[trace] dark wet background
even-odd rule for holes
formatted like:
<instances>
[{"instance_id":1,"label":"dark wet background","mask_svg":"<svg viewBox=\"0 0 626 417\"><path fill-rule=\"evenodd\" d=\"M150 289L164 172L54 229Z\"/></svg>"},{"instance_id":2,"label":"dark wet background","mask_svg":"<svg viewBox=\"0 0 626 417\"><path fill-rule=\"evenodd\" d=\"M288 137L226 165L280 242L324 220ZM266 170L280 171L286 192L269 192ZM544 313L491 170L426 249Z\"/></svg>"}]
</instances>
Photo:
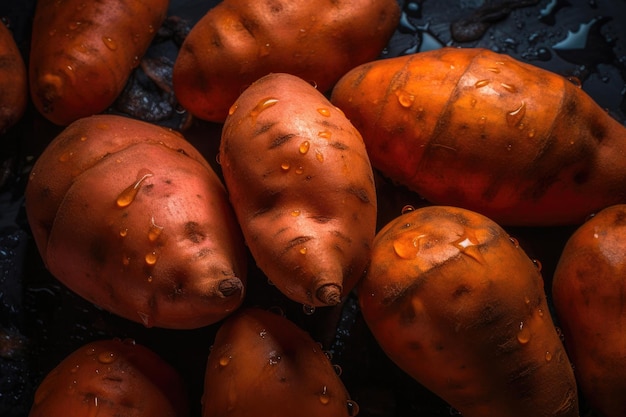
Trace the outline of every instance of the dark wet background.
<instances>
[{"instance_id":1,"label":"dark wet background","mask_svg":"<svg viewBox=\"0 0 626 417\"><path fill-rule=\"evenodd\" d=\"M179 369L189 383L194 415L198 416L204 366L217 325L190 331L151 329L120 319L89 304L66 289L47 273L32 241L23 206L23 193L29 170L47 142L60 131L29 108L23 120L0 139L0 417L27 416L37 383L64 357L88 341L109 337L132 338L154 350ZM462 1L422 0L400 3L404 12L399 27L382 56L388 57L450 45L465 47L486 47L572 78L617 120L626 121L626 0ZM251 264L247 304L283 308L289 318L305 328L330 352L350 393L360 406L360 417L429 417L454 415L456 411L401 372L382 354L362 320L354 298L348 298L341 308L319 309L312 314L284 299ZM171 95L157 88L149 75L159 71L166 80L186 23L192 24L217 1L172 0L169 20L127 90L111 111L126 112L162 125L177 127L185 124L185 115L179 112ZM552 272L563 245L573 228L512 228L508 231L518 239L529 255L541 262L546 286L550 285ZM9 24L26 58L34 0L1 0L0 16ZM421 205L419 197L392 186L380 178L381 223L397 216L405 204ZM185 135L214 162L220 125L197 122L188 126ZM593 417L582 398L581 417ZM150 97L147 107L137 99L144 96Z\"/></svg>"}]
</instances>

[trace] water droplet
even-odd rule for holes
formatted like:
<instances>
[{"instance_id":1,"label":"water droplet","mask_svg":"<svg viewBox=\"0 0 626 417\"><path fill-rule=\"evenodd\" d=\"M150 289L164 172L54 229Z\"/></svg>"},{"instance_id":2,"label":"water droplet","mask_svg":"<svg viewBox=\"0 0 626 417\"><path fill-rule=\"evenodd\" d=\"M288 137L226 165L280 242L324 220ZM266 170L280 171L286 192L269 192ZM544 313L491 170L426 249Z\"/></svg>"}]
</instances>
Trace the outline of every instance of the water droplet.
<instances>
[{"instance_id":1,"label":"water droplet","mask_svg":"<svg viewBox=\"0 0 626 417\"><path fill-rule=\"evenodd\" d=\"M506 83L500 83L501 87L508 91L509 92L513 93L517 92L517 88L513 85Z\"/></svg>"},{"instance_id":2,"label":"water droplet","mask_svg":"<svg viewBox=\"0 0 626 417\"><path fill-rule=\"evenodd\" d=\"M223 367L227 366L230 362L232 358L230 355L226 355L219 358L219 365Z\"/></svg>"},{"instance_id":3,"label":"water droplet","mask_svg":"<svg viewBox=\"0 0 626 417\"><path fill-rule=\"evenodd\" d=\"M327 130L323 130L323 131L318 132L318 137L325 139L330 139L332 135L332 133L331 132Z\"/></svg>"},{"instance_id":4,"label":"water droplet","mask_svg":"<svg viewBox=\"0 0 626 417\"><path fill-rule=\"evenodd\" d=\"M323 351L324 355L326 356L329 361L332 361L333 356L332 352L328 351Z\"/></svg>"},{"instance_id":5,"label":"water droplet","mask_svg":"<svg viewBox=\"0 0 626 417\"><path fill-rule=\"evenodd\" d=\"M148 233L148 237L149 241L153 242L157 240L161 234L163 230L163 226L160 226L155 223L154 217L152 217L151 220L151 224Z\"/></svg>"},{"instance_id":6,"label":"water droplet","mask_svg":"<svg viewBox=\"0 0 626 417\"><path fill-rule=\"evenodd\" d=\"M78 364L74 366L70 371L70 373L74 374L75 372L76 374L80 367L80 365Z\"/></svg>"},{"instance_id":7,"label":"water droplet","mask_svg":"<svg viewBox=\"0 0 626 417\"><path fill-rule=\"evenodd\" d=\"M148 276L147 281L148 283L152 283L153 282L153 278L152 276Z\"/></svg>"},{"instance_id":8,"label":"water droplet","mask_svg":"<svg viewBox=\"0 0 626 417\"><path fill-rule=\"evenodd\" d=\"M259 50L259 57L264 57L270 54L271 50L271 46L270 43L266 43L262 45L261 46Z\"/></svg>"},{"instance_id":9,"label":"water droplet","mask_svg":"<svg viewBox=\"0 0 626 417\"><path fill-rule=\"evenodd\" d=\"M532 261L535 266L539 272L540 271L542 270L542 265L540 261L536 259L533 259Z\"/></svg>"},{"instance_id":10,"label":"water droplet","mask_svg":"<svg viewBox=\"0 0 626 417\"><path fill-rule=\"evenodd\" d=\"M522 101L519 106L515 109L507 113L506 118L507 124L510 126L518 126L522 120L525 115L526 107L525 102Z\"/></svg>"},{"instance_id":11,"label":"water droplet","mask_svg":"<svg viewBox=\"0 0 626 417\"><path fill-rule=\"evenodd\" d=\"M266 334L267 336L267 331L266 329L262 329L259 333L259 335L261 338L265 338Z\"/></svg>"},{"instance_id":12,"label":"water droplet","mask_svg":"<svg viewBox=\"0 0 626 417\"><path fill-rule=\"evenodd\" d=\"M324 156L320 150L316 150L316 158L319 162L323 162L324 160Z\"/></svg>"},{"instance_id":13,"label":"water droplet","mask_svg":"<svg viewBox=\"0 0 626 417\"><path fill-rule=\"evenodd\" d=\"M96 417L99 413L100 410L99 405L99 401L97 396L94 396L93 399L93 407L91 407L86 417Z\"/></svg>"},{"instance_id":14,"label":"water droplet","mask_svg":"<svg viewBox=\"0 0 626 417\"><path fill-rule=\"evenodd\" d=\"M473 85L477 88L481 88L487 86L491 81L487 79L483 79L478 81Z\"/></svg>"},{"instance_id":15,"label":"water droplet","mask_svg":"<svg viewBox=\"0 0 626 417\"><path fill-rule=\"evenodd\" d=\"M290 166L289 162L283 162L280 167L283 172L286 172L290 170Z\"/></svg>"},{"instance_id":16,"label":"water droplet","mask_svg":"<svg viewBox=\"0 0 626 417\"><path fill-rule=\"evenodd\" d=\"M125 255L123 255L122 258L122 263L124 267L125 267L129 266L131 258L129 256Z\"/></svg>"},{"instance_id":17,"label":"water droplet","mask_svg":"<svg viewBox=\"0 0 626 417\"><path fill-rule=\"evenodd\" d=\"M393 243L394 252L401 258L410 260L415 258L420 251L421 247L421 241L427 236L424 234L411 238L402 238L395 241Z\"/></svg>"},{"instance_id":18,"label":"water droplet","mask_svg":"<svg viewBox=\"0 0 626 417\"><path fill-rule=\"evenodd\" d=\"M158 258L157 254L153 251L145 255L145 261L147 265L151 266L155 265Z\"/></svg>"},{"instance_id":19,"label":"water droplet","mask_svg":"<svg viewBox=\"0 0 626 417\"><path fill-rule=\"evenodd\" d=\"M551 352L547 351L545 353L545 360L546 362L550 362L552 360L552 356L553 357Z\"/></svg>"},{"instance_id":20,"label":"water droplet","mask_svg":"<svg viewBox=\"0 0 626 417\"><path fill-rule=\"evenodd\" d=\"M484 116L480 116L478 122L479 125L485 125L487 120L487 117L483 115Z\"/></svg>"},{"instance_id":21,"label":"water droplet","mask_svg":"<svg viewBox=\"0 0 626 417\"><path fill-rule=\"evenodd\" d=\"M305 255L307 252L307 248L305 247L303 247L299 249L299 253L303 255Z\"/></svg>"},{"instance_id":22,"label":"water droplet","mask_svg":"<svg viewBox=\"0 0 626 417\"><path fill-rule=\"evenodd\" d=\"M87 356L92 356L94 355L96 351L95 348L91 347L90 347L86 349L85 354Z\"/></svg>"},{"instance_id":23,"label":"water droplet","mask_svg":"<svg viewBox=\"0 0 626 417\"><path fill-rule=\"evenodd\" d=\"M302 166L300 166L295 169L295 173L299 175L302 174L304 170Z\"/></svg>"},{"instance_id":24,"label":"water droplet","mask_svg":"<svg viewBox=\"0 0 626 417\"><path fill-rule=\"evenodd\" d=\"M405 91L402 91L398 90L394 93L396 93L398 101L401 106L405 108L409 108L413 103L415 100L415 95L409 93Z\"/></svg>"},{"instance_id":25,"label":"water droplet","mask_svg":"<svg viewBox=\"0 0 626 417\"><path fill-rule=\"evenodd\" d=\"M565 78L575 86L579 88L582 88L582 82L580 78L575 76L568 76Z\"/></svg>"},{"instance_id":26,"label":"water droplet","mask_svg":"<svg viewBox=\"0 0 626 417\"><path fill-rule=\"evenodd\" d=\"M228 111L228 115L233 115L237 109L238 107L238 103L233 103L235 104L232 104Z\"/></svg>"},{"instance_id":27,"label":"water droplet","mask_svg":"<svg viewBox=\"0 0 626 417\"><path fill-rule=\"evenodd\" d=\"M531 335L530 331L525 325L524 327L524 322L520 322L519 326L519 330L517 335L517 339L520 344L526 344L530 341Z\"/></svg>"},{"instance_id":28,"label":"water droplet","mask_svg":"<svg viewBox=\"0 0 626 417\"><path fill-rule=\"evenodd\" d=\"M480 263L484 262L484 258L480 250L479 242L475 236L470 236L466 235L462 236L452 243L462 254L466 255Z\"/></svg>"},{"instance_id":29,"label":"water droplet","mask_svg":"<svg viewBox=\"0 0 626 417\"><path fill-rule=\"evenodd\" d=\"M279 99L268 97L259 101L255 107L251 110L250 115L251 117L255 118L263 111L271 107L277 103Z\"/></svg>"},{"instance_id":30,"label":"water droplet","mask_svg":"<svg viewBox=\"0 0 626 417\"><path fill-rule=\"evenodd\" d=\"M341 366L337 364L333 364L333 368L337 376L341 376L343 371L342 367Z\"/></svg>"},{"instance_id":31,"label":"water droplet","mask_svg":"<svg viewBox=\"0 0 626 417\"><path fill-rule=\"evenodd\" d=\"M303 308L303 313L306 315L311 315L315 313L315 306L308 305L304 304L302 308Z\"/></svg>"},{"instance_id":32,"label":"water droplet","mask_svg":"<svg viewBox=\"0 0 626 417\"><path fill-rule=\"evenodd\" d=\"M308 141L303 141L299 146L299 153L303 155L307 153L309 150L310 146L310 142Z\"/></svg>"},{"instance_id":33,"label":"water droplet","mask_svg":"<svg viewBox=\"0 0 626 417\"><path fill-rule=\"evenodd\" d=\"M497 74L501 72L500 68L495 67L491 67L487 69L489 71L493 73Z\"/></svg>"},{"instance_id":34,"label":"water droplet","mask_svg":"<svg viewBox=\"0 0 626 417\"><path fill-rule=\"evenodd\" d=\"M415 210L415 207L411 205L404 205L401 210L401 214L406 214Z\"/></svg>"},{"instance_id":35,"label":"water droplet","mask_svg":"<svg viewBox=\"0 0 626 417\"><path fill-rule=\"evenodd\" d=\"M97 358L100 363L107 364L113 363L116 359L114 352L108 351L104 352L101 352L98 356Z\"/></svg>"},{"instance_id":36,"label":"water droplet","mask_svg":"<svg viewBox=\"0 0 626 417\"><path fill-rule=\"evenodd\" d=\"M74 153L70 151L70 152L63 153L59 158L59 162L66 162L72 157Z\"/></svg>"},{"instance_id":37,"label":"water droplet","mask_svg":"<svg viewBox=\"0 0 626 417\"><path fill-rule=\"evenodd\" d=\"M357 416L359 413L359 405L353 400L348 400L346 406L347 404L348 415L352 417Z\"/></svg>"},{"instance_id":38,"label":"water droplet","mask_svg":"<svg viewBox=\"0 0 626 417\"><path fill-rule=\"evenodd\" d=\"M143 182L148 178L153 176L153 173L147 172L142 175L138 175L138 180L133 184L128 187L121 192L117 198L116 202L117 206L121 208L126 207L131 204L134 200ZM140 174L144 171L148 170L141 170Z\"/></svg>"},{"instance_id":39,"label":"water droplet","mask_svg":"<svg viewBox=\"0 0 626 417\"><path fill-rule=\"evenodd\" d=\"M320 114L325 117L330 117L331 114L329 109L327 108L318 108L317 111Z\"/></svg>"},{"instance_id":40,"label":"water droplet","mask_svg":"<svg viewBox=\"0 0 626 417\"><path fill-rule=\"evenodd\" d=\"M136 340L133 338L124 338L122 341L123 344L129 346L135 346L136 344Z\"/></svg>"},{"instance_id":41,"label":"water droplet","mask_svg":"<svg viewBox=\"0 0 626 417\"><path fill-rule=\"evenodd\" d=\"M544 313L542 309L540 307L537 311L538 316L541 318L545 317L544 316Z\"/></svg>"},{"instance_id":42,"label":"water droplet","mask_svg":"<svg viewBox=\"0 0 626 417\"><path fill-rule=\"evenodd\" d=\"M531 138L533 138L536 134L536 130L531 128L528 133L528 137Z\"/></svg>"},{"instance_id":43,"label":"water droplet","mask_svg":"<svg viewBox=\"0 0 626 417\"><path fill-rule=\"evenodd\" d=\"M509 236L509 239L513 244L517 249L520 245L518 239L517 239L513 237Z\"/></svg>"},{"instance_id":44,"label":"water droplet","mask_svg":"<svg viewBox=\"0 0 626 417\"><path fill-rule=\"evenodd\" d=\"M107 48L113 51L115 51L117 48L117 44L111 37L107 36L103 36L102 39Z\"/></svg>"},{"instance_id":45,"label":"water droplet","mask_svg":"<svg viewBox=\"0 0 626 417\"><path fill-rule=\"evenodd\" d=\"M325 405L329 404L330 400L330 397L327 391L327 386L323 386L322 390L319 395L318 397L321 404Z\"/></svg>"},{"instance_id":46,"label":"water droplet","mask_svg":"<svg viewBox=\"0 0 626 417\"><path fill-rule=\"evenodd\" d=\"M297 209L293 210L292 210L290 214L292 215L290 216L296 217L300 215L301 214L301 210Z\"/></svg>"}]
</instances>

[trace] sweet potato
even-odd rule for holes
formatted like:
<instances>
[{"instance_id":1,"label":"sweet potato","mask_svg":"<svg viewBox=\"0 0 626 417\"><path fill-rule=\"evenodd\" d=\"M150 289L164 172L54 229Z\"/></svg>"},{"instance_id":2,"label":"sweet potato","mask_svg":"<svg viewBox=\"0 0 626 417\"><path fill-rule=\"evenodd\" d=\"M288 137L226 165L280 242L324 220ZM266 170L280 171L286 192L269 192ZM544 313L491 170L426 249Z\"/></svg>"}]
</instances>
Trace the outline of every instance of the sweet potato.
<instances>
[{"instance_id":1,"label":"sweet potato","mask_svg":"<svg viewBox=\"0 0 626 417\"><path fill-rule=\"evenodd\" d=\"M515 60L506 55L479 48L454 48L450 47L363 64L344 76L333 89L331 101L341 109L362 134L373 166L388 177L412 189L432 203L462 207L482 213L502 225L561 225L582 223L588 215L613 203L626 202L626 129L578 87L559 75Z\"/></svg>"},{"instance_id":2,"label":"sweet potato","mask_svg":"<svg viewBox=\"0 0 626 417\"><path fill-rule=\"evenodd\" d=\"M239 311L227 319L218 331L207 362L204 385L202 417L226 416L233 417L262 417L285 416L322 417L357 416L358 404L350 398L345 386L321 347L309 334L285 317L272 312L256 308L246 308Z\"/></svg>"},{"instance_id":3,"label":"sweet potato","mask_svg":"<svg viewBox=\"0 0 626 417\"><path fill-rule=\"evenodd\" d=\"M2 135L22 117L25 111L28 99L27 71L23 58L14 38L12 33L4 23L0 21L0 135Z\"/></svg>"},{"instance_id":4,"label":"sweet potato","mask_svg":"<svg viewBox=\"0 0 626 417\"><path fill-rule=\"evenodd\" d=\"M168 363L150 349L131 340L109 339L90 342L70 354L47 374L37 389L29 417L83 417L87 416L110 417L184 417L189 415L189 400L185 385L179 373Z\"/></svg>"},{"instance_id":5,"label":"sweet potato","mask_svg":"<svg viewBox=\"0 0 626 417\"><path fill-rule=\"evenodd\" d=\"M346 72L353 67L376 58L382 51L396 28L401 13L396 0L316 1L298 0L294 1L278 0L249 1L245 0L224 0L210 10L191 30L183 44L174 66L173 77L174 91L181 105L197 118L218 122L223 122L231 105L244 88L257 79L271 72L291 73L317 85L320 91L325 92Z\"/></svg>"},{"instance_id":6,"label":"sweet potato","mask_svg":"<svg viewBox=\"0 0 626 417\"><path fill-rule=\"evenodd\" d=\"M261 78L244 91L233 106L223 128L219 153L225 184L248 246L257 264L276 287L292 300L310 306L335 305L352 289L365 270L376 226L377 203L372 169L360 135L339 110L332 105L323 94L302 79L286 73L274 73Z\"/></svg>"},{"instance_id":7,"label":"sweet potato","mask_svg":"<svg viewBox=\"0 0 626 417\"><path fill-rule=\"evenodd\" d=\"M243 300L246 276L246 254L242 236L222 183L208 163L196 149L176 132L138 120L112 115L98 115L77 120L64 129L46 148L34 165L25 193L27 217L40 253L51 274L84 298L118 315L150 326L180 328L196 328L218 321L238 307Z\"/></svg>"},{"instance_id":8,"label":"sweet potato","mask_svg":"<svg viewBox=\"0 0 626 417\"><path fill-rule=\"evenodd\" d=\"M626 323L626 314L624 308L624 295L626 288L626 205L614 205L599 212L576 230L567 241L555 270L552 285L553 302L560 327L564 336L564 344L574 366L579 388L588 403L603 417L620 417L626 415L626 337L624 330Z\"/></svg>"},{"instance_id":9,"label":"sweet potato","mask_svg":"<svg viewBox=\"0 0 626 417\"><path fill-rule=\"evenodd\" d=\"M541 271L517 243L498 224L476 212L461 208L434 205L419 208L397 217L382 228L374 240L371 264L365 277L357 286L358 299L365 321L384 352L405 372L459 411L465 417L578 417L578 396L573 371L549 311Z\"/></svg>"},{"instance_id":10,"label":"sweet potato","mask_svg":"<svg viewBox=\"0 0 626 417\"><path fill-rule=\"evenodd\" d=\"M113 103L124 87L133 69L137 66L166 16L169 0L145 0L133 1L113 0L95 1L73 0L39 0L36 7L33 24L29 70L31 96L35 106L46 118L56 124L65 126L79 118L100 113Z\"/></svg>"}]
</instances>

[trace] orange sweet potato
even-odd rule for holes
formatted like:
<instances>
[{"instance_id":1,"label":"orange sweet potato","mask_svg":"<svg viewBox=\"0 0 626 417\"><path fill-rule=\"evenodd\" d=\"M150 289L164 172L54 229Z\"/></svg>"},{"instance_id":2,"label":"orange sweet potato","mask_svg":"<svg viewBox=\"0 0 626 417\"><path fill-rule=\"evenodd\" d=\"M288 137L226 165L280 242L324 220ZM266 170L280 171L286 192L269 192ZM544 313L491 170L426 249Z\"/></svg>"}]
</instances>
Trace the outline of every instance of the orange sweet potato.
<instances>
[{"instance_id":1,"label":"orange sweet potato","mask_svg":"<svg viewBox=\"0 0 626 417\"><path fill-rule=\"evenodd\" d=\"M22 117L25 111L28 99L27 70L22 55L13 37L12 33L4 23L0 21L0 135L2 135Z\"/></svg>"},{"instance_id":2,"label":"orange sweet potato","mask_svg":"<svg viewBox=\"0 0 626 417\"><path fill-rule=\"evenodd\" d=\"M37 389L29 417L82 417L87 416L110 417L185 417L189 415L189 400L185 385L181 377L175 369L150 349L131 340L112 339L90 342L73 352L65 358L51 371L47 374Z\"/></svg>"},{"instance_id":3,"label":"orange sweet potato","mask_svg":"<svg viewBox=\"0 0 626 417\"><path fill-rule=\"evenodd\" d=\"M611 204L626 201L626 129L578 87L559 75L484 49L451 47L363 64L344 76L333 89L331 101L341 109L362 134L373 166L392 179L412 189L432 203L462 207L482 213L502 225L541 225L580 224L590 214Z\"/></svg>"},{"instance_id":4,"label":"orange sweet potato","mask_svg":"<svg viewBox=\"0 0 626 417\"><path fill-rule=\"evenodd\" d=\"M73 0L42 0L37 2L33 24L29 70L31 96L36 108L48 119L57 125L66 125L82 117L100 113L113 103L124 87L133 69L137 66L166 16L169 0L143 0L135 1L113 0L95 1Z\"/></svg>"},{"instance_id":5,"label":"orange sweet potato","mask_svg":"<svg viewBox=\"0 0 626 417\"><path fill-rule=\"evenodd\" d=\"M497 223L475 212L460 208L444 206L426 206L399 216L381 229L374 240L371 263L366 276L357 286L358 298L365 321L385 353L405 372L459 411L465 417L578 417L578 395L573 371L548 309L541 272L519 245Z\"/></svg>"},{"instance_id":6,"label":"orange sweet potato","mask_svg":"<svg viewBox=\"0 0 626 417\"><path fill-rule=\"evenodd\" d=\"M563 250L554 273L552 288L553 301L557 317L564 336L564 343L575 369L577 379L580 390L590 405L602 417L620 417L626 415L626 338L624 331L626 324L626 313L624 307L624 295L626 288L626 205L615 205L604 209L578 228L570 237Z\"/></svg>"},{"instance_id":7,"label":"orange sweet potato","mask_svg":"<svg viewBox=\"0 0 626 417\"><path fill-rule=\"evenodd\" d=\"M272 312L255 308L246 308L239 311L227 319L218 331L209 356L205 374L202 416L257 417L290 416L313 417L345 417L358 415L358 404L350 398L346 388L319 344L314 341L309 334L285 317Z\"/></svg>"},{"instance_id":8,"label":"orange sweet potato","mask_svg":"<svg viewBox=\"0 0 626 417\"><path fill-rule=\"evenodd\" d=\"M317 85L321 92L325 92L346 72L354 66L374 59L381 53L394 31L400 18L399 6L395 0L358 0L354 1L304 0L263 0L254 2L243 0L224 0L210 10L191 30L183 44L175 64L173 75L174 91L181 105L197 118L219 122L223 122L231 105L244 88L257 79L271 72L287 72L298 76Z\"/></svg>"},{"instance_id":9,"label":"orange sweet potato","mask_svg":"<svg viewBox=\"0 0 626 417\"><path fill-rule=\"evenodd\" d=\"M261 78L244 91L233 106L223 128L219 155L225 184L248 246L258 265L276 287L292 300L309 306L325 306L337 304L354 286L364 273L376 227L377 202L372 169L360 135L339 110L332 105L323 94L302 79L286 73L275 73Z\"/></svg>"},{"instance_id":10,"label":"orange sweet potato","mask_svg":"<svg viewBox=\"0 0 626 417\"><path fill-rule=\"evenodd\" d=\"M100 115L80 119L67 126L46 148L34 165L25 193L28 220L41 255L50 273L84 298L118 315L151 326L177 328L196 328L218 321L238 307L243 302L246 274L246 255L242 237L221 181L201 154L176 132L140 121L113 115Z\"/></svg>"}]
</instances>

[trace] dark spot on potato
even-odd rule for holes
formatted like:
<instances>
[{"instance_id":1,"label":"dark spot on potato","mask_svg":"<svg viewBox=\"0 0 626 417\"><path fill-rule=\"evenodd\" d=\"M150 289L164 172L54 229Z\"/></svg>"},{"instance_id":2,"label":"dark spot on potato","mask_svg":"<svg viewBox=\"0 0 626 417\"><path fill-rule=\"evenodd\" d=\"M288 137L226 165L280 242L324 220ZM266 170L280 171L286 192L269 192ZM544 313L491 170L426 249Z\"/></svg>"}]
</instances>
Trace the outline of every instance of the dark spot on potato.
<instances>
[{"instance_id":1,"label":"dark spot on potato","mask_svg":"<svg viewBox=\"0 0 626 417\"><path fill-rule=\"evenodd\" d=\"M254 136L256 136L264 133L270 130L275 124L275 123L271 122L273 123L265 123L259 126L253 133Z\"/></svg>"},{"instance_id":2,"label":"dark spot on potato","mask_svg":"<svg viewBox=\"0 0 626 417\"><path fill-rule=\"evenodd\" d=\"M355 196L362 202L368 204L371 202L370 198L368 194L367 190L363 189L364 188L348 187L347 192Z\"/></svg>"},{"instance_id":3,"label":"dark spot on potato","mask_svg":"<svg viewBox=\"0 0 626 417\"><path fill-rule=\"evenodd\" d=\"M179 148L175 151L178 153L184 155L188 157L190 156L184 149L180 148Z\"/></svg>"},{"instance_id":4,"label":"dark spot on potato","mask_svg":"<svg viewBox=\"0 0 626 417\"><path fill-rule=\"evenodd\" d=\"M96 239L91 242L89 253L91 254L92 258L97 264L102 265L106 264L107 260L107 241Z\"/></svg>"},{"instance_id":5,"label":"dark spot on potato","mask_svg":"<svg viewBox=\"0 0 626 417\"><path fill-rule=\"evenodd\" d=\"M331 146L339 150L346 150L350 148L345 144L340 142L333 142L329 144L331 145Z\"/></svg>"},{"instance_id":6,"label":"dark spot on potato","mask_svg":"<svg viewBox=\"0 0 626 417\"><path fill-rule=\"evenodd\" d=\"M624 226L626 223L626 212L622 210L618 210L615 214L615 217L613 223L614 226Z\"/></svg>"},{"instance_id":7,"label":"dark spot on potato","mask_svg":"<svg viewBox=\"0 0 626 417\"><path fill-rule=\"evenodd\" d=\"M197 222L187 222L184 227L185 238L195 243L200 243L206 236Z\"/></svg>"},{"instance_id":8,"label":"dark spot on potato","mask_svg":"<svg viewBox=\"0 0 626 417\"><path fill-rule=\"evenodd\" d=\"M286 135L281 135L274 139L270 144L269 149L273 149L278 147L281 146L286 143L291 139L297 135L294 134L284 134Z\"/></svg>"},{"instance_id":9,"label":"dark spot on potato","mask_svg":"<svg viewBox=\"0 0 626 417\"><path fill-rule=\"evenodd\" d=\"M266 3L270 12L270 13L275 14L282 12L283 8L283 4L279 1L274 0L270 0Z\"/></svg>"},{"instance_id":10,"label":"dark spot on potato","mask_svg":"<svg viewBox=\"0 0 626 417\"><path fill-rule=\"evenodd\" d=\"M222 296L227 297L240 293L243 289L243 284L239 278L234 277L226 279L220 281L218 285L218 289Z\"/></svg>"},{"instance_id":11,"label":"dark spot on potato","mask_svg":"<svg viewBox=\"0 0 626 417\"><path fill-rule=\"evenodd\" d=\"M589 177L589 173L587 169L582 169L574 174L573 179L573 181L577 184L583 184L587 181Z\"/></svg>"},{"instance_id":12,"label":"dark spot on potato","mask_svg":"<svg viewBox=\"0 0 626 417\"><path fill-rule=\"evenodd\" d=\"M462 284L457 287L453 293L453 297L456 298L469 294L473 291L472 290L469 286Z\"/></svg>"},{"instance_id":13,"label":"dark spot on potato","mask_svg":"<svg viewBox=\"0 0 626 417\"><path fill-rule=\"evenodd\" d=\"M605 124L594 118L594 119L589 120L589 126L591 136L598 142L602 142L606 136L606 129Z\"/></svg>"},{"instance_id":14,"label":"dark spot on potato","mask_svg":"<svg viewBox=\"0 0 626 417\"><path fill-rule=\"evenodd\" d=\"M256 31L257 33L259 27L259 23L256 20L243 17L240 22L241 22L242 27L249 33L252 38L256 38Z\"/></svg>"},{"instance_id":15,"label":"dark spot on potato","mask_svg":"<svg viewBox=\"0 0 626 417\"><path fill-rule=\"evenodd\" d=\"M330 222L332 219L331 217L319 215L317 216L311 216L311 217L314 221L318 223L323 224Z\"/></svg>"}]
</instances>

